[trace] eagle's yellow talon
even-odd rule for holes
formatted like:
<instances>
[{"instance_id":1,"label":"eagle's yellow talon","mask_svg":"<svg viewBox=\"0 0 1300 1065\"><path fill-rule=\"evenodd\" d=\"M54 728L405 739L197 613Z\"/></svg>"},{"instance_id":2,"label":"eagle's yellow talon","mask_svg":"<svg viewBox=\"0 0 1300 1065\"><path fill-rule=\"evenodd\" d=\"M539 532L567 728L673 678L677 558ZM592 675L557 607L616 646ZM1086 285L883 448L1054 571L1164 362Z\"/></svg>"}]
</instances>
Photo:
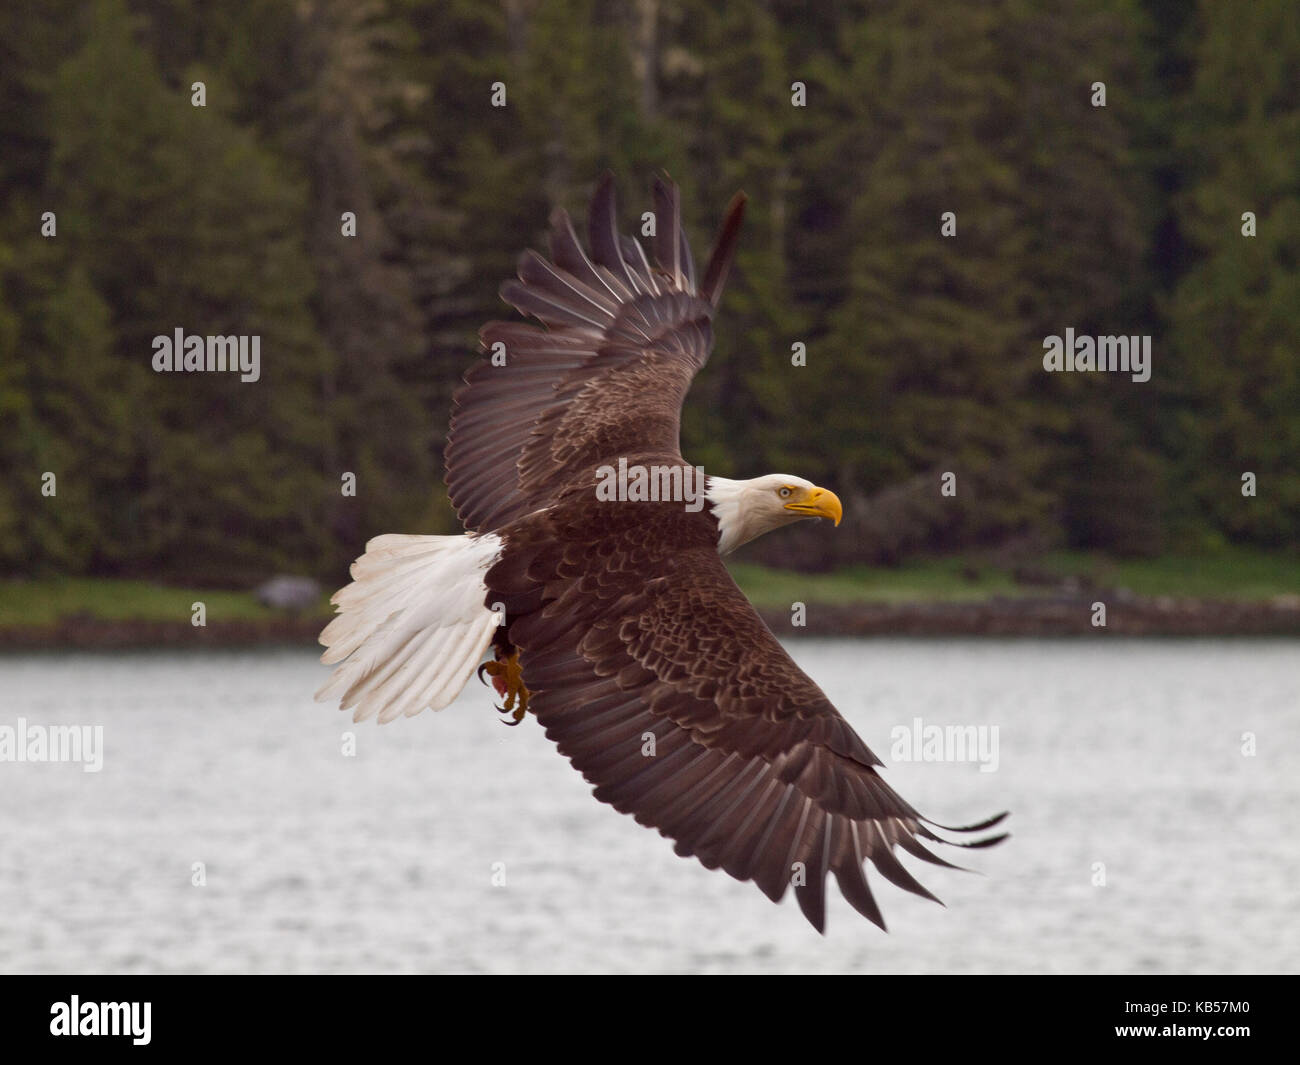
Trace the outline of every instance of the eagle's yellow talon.
<instances>
[{"instance_id":1,"label":"eagle's yellow talon","mask_svg":"<svg viewBox=\"0 0 1300 1065\"><path fill-rule=\"evenodd\" d=\"M498 693L504 697L502 705L495 708L501 713L510 715L513 720L504 724L518 724L527 713L530 694L524 684L518 651L514 651L506 658L488 662L481 668L494 678L493 683Z\"/></svg>"}]
</instances>

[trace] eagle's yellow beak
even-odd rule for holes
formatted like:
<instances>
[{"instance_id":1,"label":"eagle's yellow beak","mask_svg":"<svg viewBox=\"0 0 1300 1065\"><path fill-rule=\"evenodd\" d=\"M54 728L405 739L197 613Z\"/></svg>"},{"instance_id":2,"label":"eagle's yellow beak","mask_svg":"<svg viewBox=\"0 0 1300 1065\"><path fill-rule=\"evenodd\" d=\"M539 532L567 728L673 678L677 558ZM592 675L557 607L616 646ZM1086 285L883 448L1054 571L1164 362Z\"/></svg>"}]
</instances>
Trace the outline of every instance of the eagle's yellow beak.
<instances>
[{"instance_id":1,"label":"eagle's yellow beak","mask_svg":"<svg viewBox=\"0 0 1300 1065\"><path fill-rule=\"evenodd\" d=\"M841 500L832 492L819 486L804 490L804 494L784 504L784 508L806 516L832 519L837 527L840 522L843 514Z\"/></svg>"}]
</instances>

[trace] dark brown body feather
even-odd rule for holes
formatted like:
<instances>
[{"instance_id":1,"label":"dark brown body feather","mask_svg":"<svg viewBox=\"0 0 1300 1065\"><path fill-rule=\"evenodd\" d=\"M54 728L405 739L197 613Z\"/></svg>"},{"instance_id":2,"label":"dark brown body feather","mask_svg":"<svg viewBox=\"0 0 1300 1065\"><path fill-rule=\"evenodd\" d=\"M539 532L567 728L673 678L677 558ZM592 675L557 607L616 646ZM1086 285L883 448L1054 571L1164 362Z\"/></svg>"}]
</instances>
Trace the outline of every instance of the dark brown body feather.
<instances>
[{"instance_id":1,"label":"dark brown body feather","mask_svg":"<svg viewBox=\"0 0 1300 1065\"><path fill-rule=\"evenodd\" d=\"M732 255L742 200L734 204L698 293L672 186L656 186L656 270L634 244L617 236L608 181L592 203L590 260L582 251L564 214L556 215L552 266L531 253L521 259L520 280L503 286L503 296L550 328L494 322L482 330L484 348L506 344L506 366L476 366L458 397L448 451L448 482L453 501L469 530L498 532L505 546L487 577L487 602L506 604L509 643L519 648L532 711L561 750L595 787L595 796L676 841L676 851L755 883L774 901L793 883L801 910L819 931L824 927L824 881L833 872L848 902L884 927L865 878L865 861L903 888L933 898L896 860L894 846L942 865L916 838L936 839L919 815L877 775L878 761L812 680L796 666L735 584L718 556L718 524L707 507L692 513L680 502L605 502L596 498L596 468L602 464L685 466L678 449L680 403L711 347L711 318Z\"/></svg>"}]
</instances>

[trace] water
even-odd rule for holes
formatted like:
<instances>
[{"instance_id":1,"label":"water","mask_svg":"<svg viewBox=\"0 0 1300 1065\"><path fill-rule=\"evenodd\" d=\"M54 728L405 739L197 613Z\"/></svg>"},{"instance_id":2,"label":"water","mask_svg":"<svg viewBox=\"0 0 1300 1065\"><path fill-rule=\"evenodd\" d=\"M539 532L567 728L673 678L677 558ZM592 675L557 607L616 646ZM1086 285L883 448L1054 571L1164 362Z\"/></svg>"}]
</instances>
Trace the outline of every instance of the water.
<instances>
[{"instance_id":1,"label":"water","mask_svg":"<svg viewBox=\"0 0 1300 1065\"><path fill-rule=\"evenodd\" d=\"M103 724L105 753L99 774L71 765L0 764L0 972L933 972L1238 973L1300 970L1295 884L1300 881L1300 653L1291 641L807 641L791 649L890 768L886 778L919 810L944 823L963 823L1009 807L1014 838L989 852L944 852L983 876L905 862L948 906L943 909L871 877L891 933L865 923L831 888L825 939L808 928L791 897L775 907L753 887L674 856L669 842L602 804L532 722L504 729L477 683L450 709L385 726L357 726L357 756L340 755L347 716L310 698L325 673L310 649L238 653L67 653L0 657L0 724ZM893 764L889 730L920 715L927 724L998 725L999 767L925 762ZM205 863L207 886L192 886L192 863ZM1241 754L1244 732L1256 734L1257 755ZM493 886L494 863L504 863L505 886ZM1094 886L1094 863L1104 863L1106 886Z\"/></svg>"}]
</instances>

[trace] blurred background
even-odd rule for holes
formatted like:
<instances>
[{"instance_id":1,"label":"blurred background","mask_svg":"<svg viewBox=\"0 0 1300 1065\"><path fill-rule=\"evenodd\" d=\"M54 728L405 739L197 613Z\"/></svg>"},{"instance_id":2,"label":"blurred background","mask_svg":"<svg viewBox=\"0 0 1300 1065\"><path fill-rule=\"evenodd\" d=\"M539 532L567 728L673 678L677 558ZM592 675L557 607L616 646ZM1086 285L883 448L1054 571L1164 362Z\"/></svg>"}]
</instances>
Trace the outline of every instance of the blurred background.
<instances>
[{"instance_id":1,"label":"blurred background","mask_svg":"<svg viewBox=\"0 0 1300 1065\"><path fill-rule=\"evenodd\" d=\"M965 568L1021 571L1043 557L1054 575L1080 560L1217 559L1223 588L1253 580L1265 590L1297 590L1294 546L1300 538L1300 78L1300 25L1286 0L1237 5L1130 0L1063 5L1037 0L942 4L774 1L726 7L703 0L299 0L51 0L3 7L0 20L0 568L8 576L126 578L243 589L281 571L338 583L368 537L386 531L455 531L439 476L451 394L475 355L478 326L510 312L495 294L523 247L544 247L548 211L563 204L580 220L599 172L617 173L625 227L648 208L649 178L661 167L680 183L696 257L705 255L728 199L739 188L752 197L739 257L717 327L717 349L685 409L684 455L723 476L792 471L837 490L849 514L837 535L807 527L757 545L749 561L818 570L962 556ZM153 373L151 339L179 327L193 333L261 335L262 379ZM1153 336L1153 375L1043 373L1043 337L1076 332ZM938 494L941 472L958 473L957 497ZM42 472L57 472L57 498L41 496ZM507 107L489 105L493 82L505 83ZM57 237L41 236L44 211L57 214ZM1242 497L1242 472L1257 475L1257 496ZM945 211L956 213L956 237L939 233ZM807 366L791 366L793 343L806 344ZM356 212L357 236L340 233L345 211ZM793 82L806 84L806 107L791 105ZM343 473L356 473L355 498L339 491ZM1257 236L1242 236L1244 211L1256 214ZM195 81L206 85L206 107L190 103Z\"/></svg>"}]
</instances>

